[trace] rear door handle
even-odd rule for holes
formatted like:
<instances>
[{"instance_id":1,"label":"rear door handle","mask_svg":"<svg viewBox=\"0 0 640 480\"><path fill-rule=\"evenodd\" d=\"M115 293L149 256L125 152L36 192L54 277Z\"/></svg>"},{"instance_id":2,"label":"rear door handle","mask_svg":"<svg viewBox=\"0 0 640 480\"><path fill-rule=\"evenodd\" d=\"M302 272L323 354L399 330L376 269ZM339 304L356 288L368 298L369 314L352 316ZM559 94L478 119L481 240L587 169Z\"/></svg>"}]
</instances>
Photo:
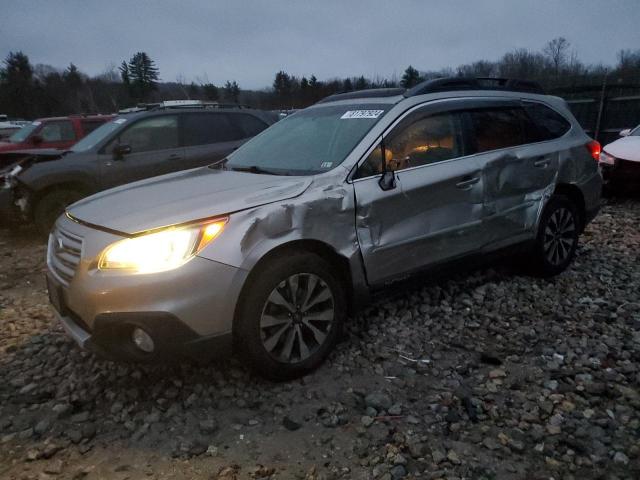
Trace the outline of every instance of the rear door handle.
<instances>
[{"instance_id":1,"label":"rear door handle","mask_svg":"<svg viewBox=\"0 0 640 480\"><path fill-rule=\"evenodd\" d=\"M171 160L180 159L183 157L179 154L172 154L167 157L167 160Z\"/></svg>"},{"instance_id":2,"label":"rear door handle","mask_svg":"<svg viewBox=\"0 0 640 480\"><path fill-rule=\"evenodd\" d=\"M480 178L478 177L465 177L464 179L457 183L456 182L456 187L459 189L469 189L475 184L479 182Z\"/></svg>"},{"instance_id":3,"label":"rear door handle","mask_svg":"<svg viewBox=\"0 0 640 480\"><path fill-rule=\"evenodd\" d=\"M545 168L551 163L551 159L549 158L544 157L537 160L533 162L534 167L541 168Z\"/></svg>"}]
</instances>

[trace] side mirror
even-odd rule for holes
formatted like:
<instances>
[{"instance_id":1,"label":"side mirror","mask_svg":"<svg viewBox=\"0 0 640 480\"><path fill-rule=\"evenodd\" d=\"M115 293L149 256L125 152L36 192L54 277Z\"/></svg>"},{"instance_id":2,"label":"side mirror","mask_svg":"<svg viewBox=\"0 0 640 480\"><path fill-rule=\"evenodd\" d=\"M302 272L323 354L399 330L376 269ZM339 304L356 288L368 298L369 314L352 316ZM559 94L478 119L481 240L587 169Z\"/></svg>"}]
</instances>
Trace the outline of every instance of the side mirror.
<instances>
[{"instance_id":1,"label":"side mirror","mask_svg":"<svg viewBox=\"0 0 640 480\"><path fill-rule=\"evenodd\" d=\"M386 170L383 174L378 183L380 187L383 191L387 191L396 188L396 182L395 175L394 171Z\"/></svg>"},{"instance_id":2,"label":"side mirror","mask_svg":"<svg viewBox=\"0 0 640 480\"><path fill-rule=\"evenodd\" d=\"M630 132L631 134L631 129L625 129L621 131L620 131L619 135L622 137L629 136Z\"/></svg>"},{"instance_id":3,"label":"side mirror","mask_svg":"<svg viewBox=\"0 0 640 480\"><path fill-rule=\"evenodd\" d=\"M39 144L43 143L44 140L42 136L38 135L33 135L31 138L31 143L35 145L39 145Z\"/></svg>"},{"instance_id":4,"label":"side mirror","mask_svg":"<svg viewBox=\"0 0 640 480\"><path fill-rule=\"evenodd\" d=\"M130 145L116 145L113 149L113 158L116 160L121 160L123 159L125 155L130 154L132 151Z\"/></svg>"}]
</instances>

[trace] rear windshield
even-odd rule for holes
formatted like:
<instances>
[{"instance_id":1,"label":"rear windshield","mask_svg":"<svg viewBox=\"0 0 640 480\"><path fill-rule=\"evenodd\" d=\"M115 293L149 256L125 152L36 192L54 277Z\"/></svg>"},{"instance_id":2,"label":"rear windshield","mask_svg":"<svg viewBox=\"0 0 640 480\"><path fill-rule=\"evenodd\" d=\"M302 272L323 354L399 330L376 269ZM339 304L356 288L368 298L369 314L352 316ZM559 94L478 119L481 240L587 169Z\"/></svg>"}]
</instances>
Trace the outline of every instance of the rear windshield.
<instances>
[{"instance_id":1,"label":"rear windshield","mask_svg":"<svg viewBox=\"0 0 640 480\"><path fill-rule=\"evenodd\" d=\"M308 175L327 171L341 164L353 149L390 108L389 104L359 105L323 106L306 109L289 116L273 125L241 147L229 157L227 167L233 169L245 169L254 167L266 173L289 175Z\"/></svg>"}]
</instances>

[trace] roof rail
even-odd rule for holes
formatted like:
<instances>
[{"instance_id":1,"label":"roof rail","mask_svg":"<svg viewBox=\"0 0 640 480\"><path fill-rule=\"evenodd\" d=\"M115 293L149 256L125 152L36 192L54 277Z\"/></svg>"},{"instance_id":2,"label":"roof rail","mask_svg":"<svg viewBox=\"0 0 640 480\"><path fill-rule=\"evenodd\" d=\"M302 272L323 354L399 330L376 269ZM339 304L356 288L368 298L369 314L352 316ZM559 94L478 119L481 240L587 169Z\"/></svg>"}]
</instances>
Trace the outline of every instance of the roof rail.
<instances>
[{"instance_id":1,"label":"roof rail","mask_svg":"<svg viewBox=\"0 0 640 480\"><path fill-rule=\"evenodd\" d=\"M404 94L405 98L423 94L449 91L472 90L486 90L513 91L542 94L546 93L538 82L527 80L492 77L480 77L476 78L466 77L446 77L425 81L407 90Z\"/></svg>"},{"instance_id":2,"label":"roof rail","mask_svg":"<svg viewBox=\"0 0 640 480\"><path fill-rule=\"evenodd\" d=\"M157 103L140 103L133 107L118 110L120 114L134 113L144 111L171 109L251 109L252 107L242 104L238 104L211 102L206 102L198 100L179 100L175 101L165 101Z\"/></svg>"},{"instance_id":3,"label":"roof rail","mask_svg":"<svg viewBox=\"0 0 640 480\"><path fill-rule=\"evenodd\" d=\"M333 101L352 99L399 96L405 92L405 88L380 88L378 89L372 89L360 90L342 93L333 94L322 99L317 102L318 104Z\"/></svg>"}]
</instances>

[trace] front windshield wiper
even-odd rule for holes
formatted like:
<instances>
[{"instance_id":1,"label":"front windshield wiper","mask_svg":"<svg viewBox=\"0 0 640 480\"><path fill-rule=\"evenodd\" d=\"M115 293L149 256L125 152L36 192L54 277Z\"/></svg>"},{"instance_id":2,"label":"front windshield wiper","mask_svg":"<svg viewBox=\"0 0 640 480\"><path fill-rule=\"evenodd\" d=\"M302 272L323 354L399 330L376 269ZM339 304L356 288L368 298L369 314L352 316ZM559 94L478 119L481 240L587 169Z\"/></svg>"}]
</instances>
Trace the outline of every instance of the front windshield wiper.
<instances>
[{"instance_id":1,"label":"front windshield wiper","mask_svg":"<svg viewBox=\"0 0 640 480\"><path fill-rule=\"evenodd\" d=\"M249 166L233 166L229 167L231 170L236 171L246 172L258 174L281 175L271 170L265 169L256 165L251 165Z\"/></svg>"}]
</instances>

